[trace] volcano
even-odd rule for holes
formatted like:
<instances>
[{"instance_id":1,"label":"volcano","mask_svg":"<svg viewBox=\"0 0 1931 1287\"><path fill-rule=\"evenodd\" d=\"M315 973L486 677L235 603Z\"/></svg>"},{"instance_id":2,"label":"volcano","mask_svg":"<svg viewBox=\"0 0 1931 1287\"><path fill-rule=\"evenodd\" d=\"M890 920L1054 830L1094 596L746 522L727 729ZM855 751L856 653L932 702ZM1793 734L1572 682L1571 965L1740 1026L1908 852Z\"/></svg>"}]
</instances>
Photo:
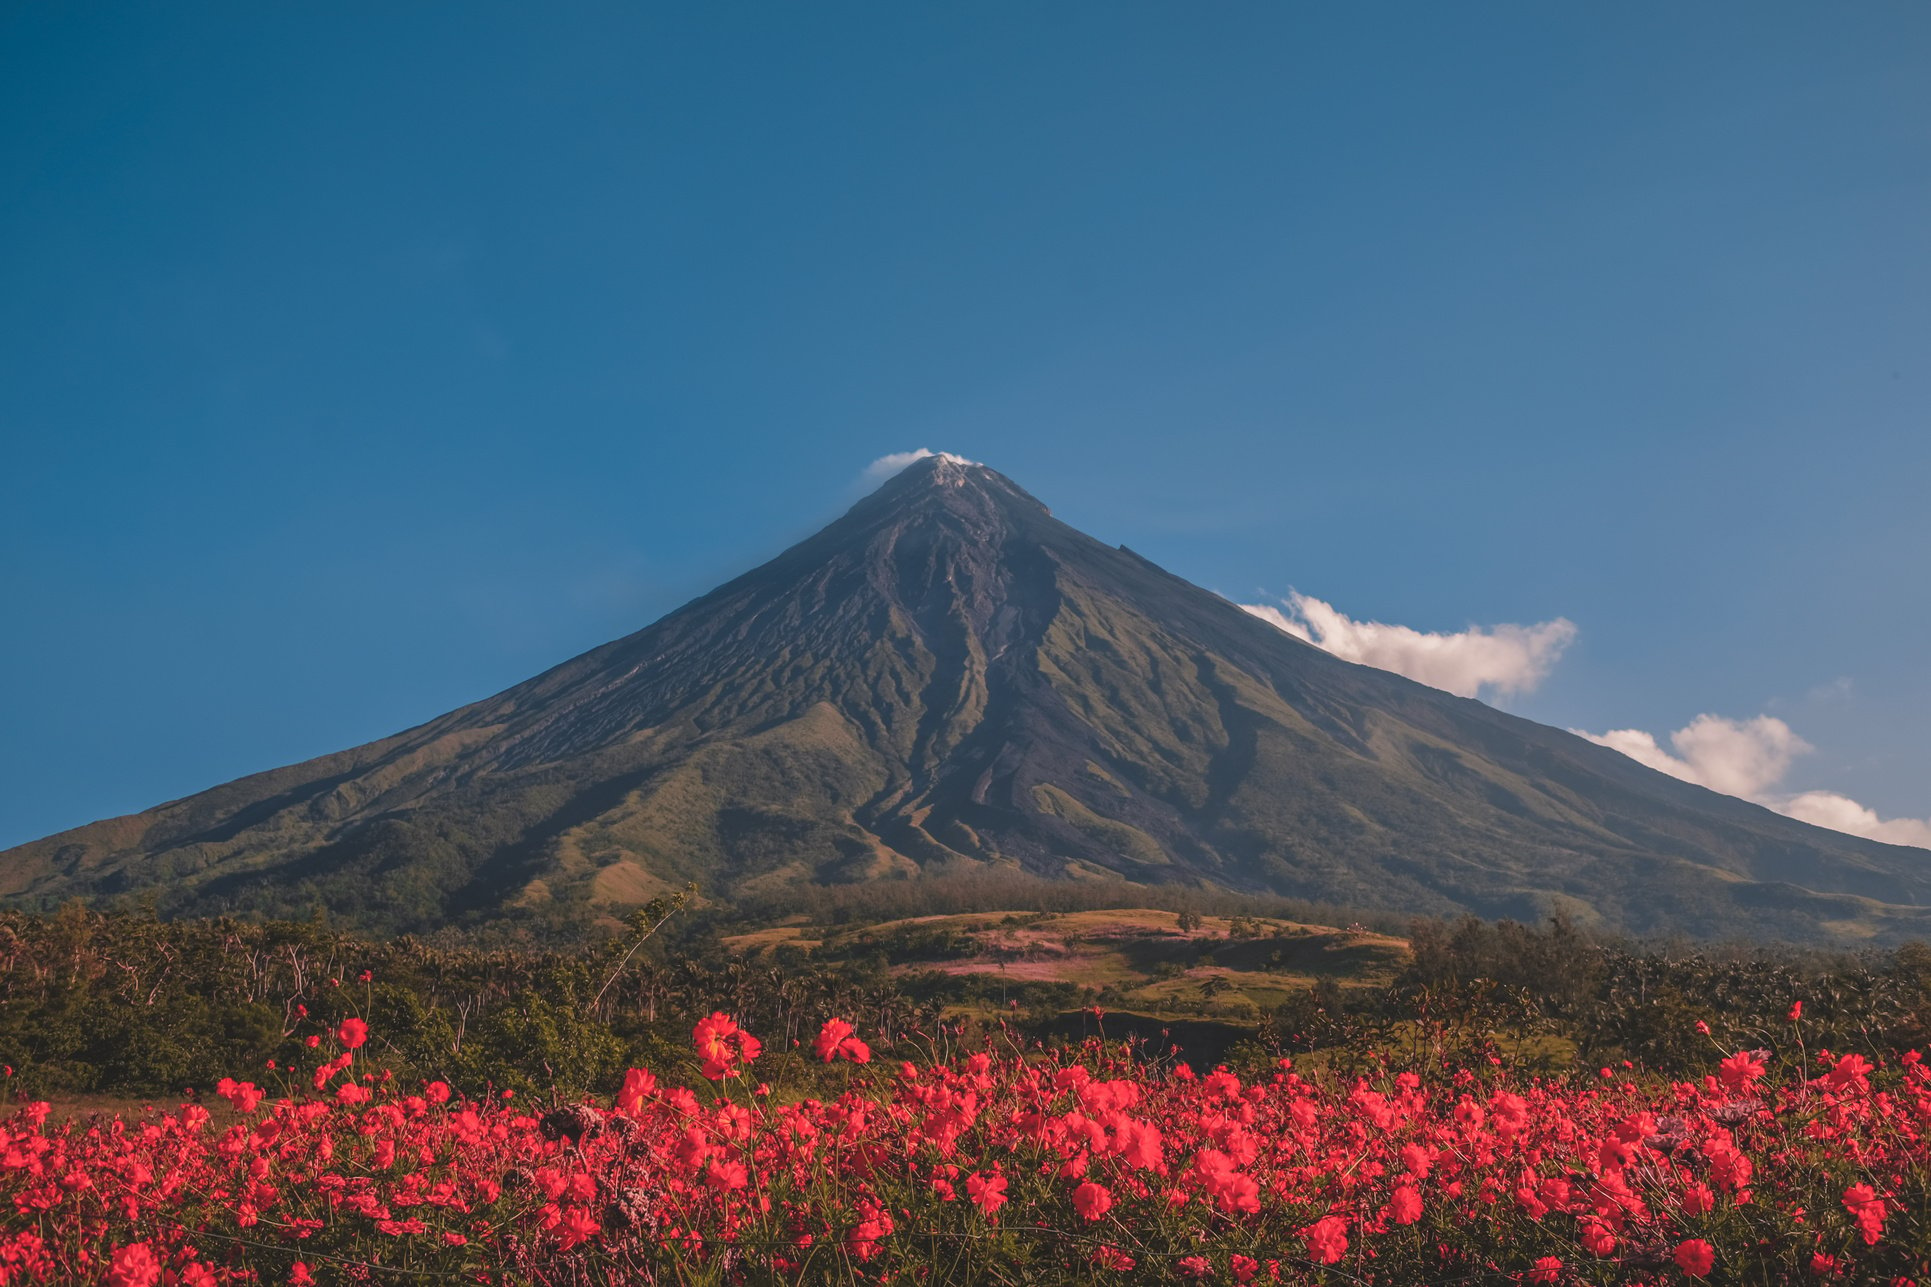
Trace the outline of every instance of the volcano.
<instances>
[{"instance_id":1,"label":"volcano","mask_svg":"<svg viewBox=\"0 0 1931 1287\"><path fill-rule=\"evenodd\" d=\"M1823 830L1658 773L1580 737L1321 652L1133 553L1079 533L994 469L942 455L917 461L813 537L649 626L498 694L381 741L250 777L135 815L99 822L0 853L0 896L17 905L149 903L164 915L329 915L368 930L395 933L539 914L564 921L610 915L691 880L718 902L776 897L805 886L985 873L1232 889L1402 912L1538 918L1556 912L1615 931L1822 941L1890 941L1931 932L1931 854Z\"/></svg>"}]
</instances>

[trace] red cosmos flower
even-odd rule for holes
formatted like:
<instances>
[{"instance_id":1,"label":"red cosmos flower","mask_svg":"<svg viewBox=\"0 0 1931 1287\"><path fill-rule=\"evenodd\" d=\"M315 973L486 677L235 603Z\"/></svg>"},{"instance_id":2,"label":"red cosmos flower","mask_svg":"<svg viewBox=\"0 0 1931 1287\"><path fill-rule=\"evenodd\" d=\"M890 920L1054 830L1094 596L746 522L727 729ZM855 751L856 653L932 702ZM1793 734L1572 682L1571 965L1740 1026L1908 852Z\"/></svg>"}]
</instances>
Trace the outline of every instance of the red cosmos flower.
<instances>
[{"instance_id":1,"label":"red cosmos flower","mask_svg":"<svg viewBox=\"0 0 1931 1287\"><path fill-rule=\"evenodd\" d=\"M1148 1123L1126 1121L1118 1128L1119 1156L1126 1165L1137 1169L1159 1170L1164 1164L1162 1135L1158 1128Z\"/></svg>"},{"instance_id":2,"label":"red cosmos flower","mask_svg":"<svg viewBox=\"0 0 1931 1287\"><path fill-rule=\"evenodd\" d=\"M967 1197L987 1216L991 1216L1008 1201L1006 1194L1008 1183L1007 1178L995 1171L990 1173L973 1172L966 1180Z\"/></svg>"},{"instance_id":3,"label":"red cosmos flower","mask_svg":"<svg viewBox=\"0 0 1931 1287\"><path fill-rule=\"evenodd\" d=\"M868 1261L878 1254L880 1241L894 1232L895 1225L888 1210L870 1199L861 1199L856 1205L859 1221L847 1235L846 1245L851 1254L861 1261Z\"/></svg>"},{"instance_id":4,"label":"red cosmos flower","mask_svg":"<svg viewBox=\"0 0 1931 1287\"><path fill-rule=\"evenodd\" d=\"M1213 1271L1211 1264L1206 1258L1198 1255L1190 1255L1181 1259L1178 1263L1178 1269L1183 1276L1191 1280L1200 1281L1212 1277Z\"/></svg>"},{"instance_id":5,"label":"red cosmos flower","mask_svg":"<svg viewBox=\"0 0 1931 1287\"><path fill-rule=\"evenodd\" d=\"M289 1281L294 1287L311 1287L316 1282L305 1262L297 1261L292 1268Z\"/></svg>"},{"instance_id":6,"label":"red cosmos flower","mask_svg":"<svg viewBox=\"0 0 1931 1287\"><path fill-rule=\"evenodd\" d=\"M107 1280L111 1287L152 1287L159 1282L162 1274L162 1266L146 1242L137 1242L114 1250L110 1259Z\"/></svg>"},{"instance_id":7,"label":"red cosmos flower","mask_svg":"<svg viewBox=\"0 0 1931 1287\"><path fill-rule=\"evenodd\" d=\"M1600 1220L1592 1217L1584 1217L1580 1227L1580 1240L1584 1248L1599 1257L1606 1257L1614 1252L1617 1240L1610 1228Z\"/></svg>"},{"instance_id":8,"label":"red cosmos flower","mask_svg":"<svg viewBox=\"0 0 1931 1287\"><path fill-rule=\"evenodd\" d=\"M244 1114L253 1113L265 1093L251 1082L238 1083L231 1078L222 1078L216 1084L216 1093L230 1102L236 1110Z\"/></svg>"},{"instance_id":9,"label":"red cosmos flower","mask_svg":"<svg viewBox=\"0 0 1931 1287\"><path fill-rule=\"evenodd\" d=\"M1113 1198L1109 1190L1098 1183L1088 1181L1081 1184L1073 1191L1072 1202L1076 1210L1081 1216L1090 1221L1100 1219L1113 1205Z\"/></svg>"},{"instance_id":10,"label":"red cosmos flower","mask_svg":"<svg viewBox=\"0 0 1931 1287\"><path fill-rule=\"evenodd\" d=\"M1527 1282L1539 1284L1552 1284L1560 1281L1563 1265L1561 1258L1551 1256L1543 1256L1536 1260L1527 1276Z\"/></svg>"},{"instance_id":11,"label":"red cosmos flower","mask_svg":"<svg viewBox=\"0 0 1931 1287\"><path fill-rule=\"evenodd\" d=\"M1842 1205L1854 1218L1866 1245L1875 1245L1882 1237L1883 1225L1887 1212L1886 1205L1872 1186L1866 1183L1858 1183L1847 1188L1842 1197Z\"/></svg>"},{"instance_id":12,"label":"red cosmos flower","mask_svg":"<svg viewBox=\"0 0 1931 1287\"><path fill-rule=\"evenodd\" d=\"M601 1227L587 1209L573 1206L564 1211L556 1229L560 1246L567 1250L591 1239L601 1232Z\"/></svg>"},{"instance_id":13,"label":"red cosmos flower","mask_svg":"<svg viewBox=\"0 0 1931 1287\"><path fill-rule=\"evenodd\" d=\"M814 1042L814 1051L823 1062L829 1063L841 1057L858 1064L867 1064L872 1056L868 1045L853 1035L855 1030L849 1022L838 1018L833 1018L825 1022Z\"/></svg>"},{"instance_id":14,"label":"red cosmos flower","mask_svg":"<svg viewBox=\"0 0 1931 1287\"><path fill-rule=\"evenodd\" d=\"M1826 1084L1830 1089L1839 1090L1851 1085L1863 1085L1867 1075L1875 1066L1858 1054L1847 1054L1836 1060L1832 1070L1825 1076Z\"/></svg>"},{"instance_id":15,"label":"red cosmos flower","mask_svg":"<svg viewBox=\"0 0 1931 1287\"><path fill-rule=\"evenodd\" d=\"M1241 1091L1240 1079L1223 1067L1218 1067L1202 1080L1202 1087L1208 1094L1218 1096L1230 1101L1238 1099Z\"/></svg>"},{"instance_id":16,"label":"red cosmos flower","mask_svg":"<svg viewBox=\"0 0 1931 1287\"><path fill-rule=\"evenodd\" d=\"M1258 1182L1240 1171L1236 1159L1217 1149L1202 1149L1196 1157L1191 1173L1224 1212L1259 1212Z\"/></svg>"},{"instance_id":17,"label":"red cosmos flower","mask_svg":"<svg viewBox=\"0 0 1931 1287\"><path fill-rule=\"evenodd\" d=\"M1347 1220L1342 1217L1330 1215L1301 1230L1301 1236L1306 1240L1308 1256L1320 1264L1333 1264L1338 1262L1346 1252L1349 1244L1346 1236Z\"/></svg>"},{"instance_id":18,"label":"red cosmos flower","mask_svg":"<svg viewBox=\"0 0 1931 1287\"><path fill-rule=\"evenodd\" d=\"M1766 1051L1740 1051L1720 1061L1718 1075L1723 1084L1733 1091L1743 1091L1765 1075L1765 1059Z\"/></svg>"},{"instance_id":19,"label":"red cosmos flower","mask_svg":"<svg viewBox=\"0 0 1931 1287\"><path fill-rule=\"evenodd\" d=\"M735 1191L746 1187L748 1183L748 1171L742 1163L735 1161L718 1162L713 1160L707 1175L707 1182L714 1188L724 1191Z\"/></svg>"},{"instance_id":20,"label":"red cosmos flower","mask_svg":"<svg viewBox=\"0 0 1931 1287\"><path fill-rule=\"evenodd\" d=\"M1407 1184L1400 1184L1392 1192L1389 1205L1391 1217L1395 1224L1405 1225L1414 1223L1421 1216L1422 1206L1420 1195L1414 1186Z\"/></svg>"},{"instance_id":21,"label":"red cosmos flower","mask_svg":"<svg viewBox=\"0 0 1931 1287\"><path fill-rule=\"evenodd\" d=\"M1240 1284L1251 1283L1258 1273L1260 1266L1258 1261L1251 1257L1236 1253L1231 1256L1230 1263L1236 1282Z\"/></svg>"},{"instance_id":22,"label":"red cosmos flower","mask_svg":"<svg viewBox=\"0 0 1931 1287\"><path fill-rule=\"evenodd\" d=\"M1682 1242L1677 1246L1673 1254L1674 1261L1686 1276L1700 1278L1709 1274L1715 1263L1714 1250L1710 1243L1701 1239L1690 1239Z\"/></svg>"},{"instance_id":23,"label":"red cosmos flower","mask_svg":"<svg viewBox=\"0 0 1931 1287\"><path fill-rule=\"evenodd\" d=\"M345 1052L336 1058L321 1065L316 1069L312 1079L313 1088L318 1092L324 1088L329 1080L349 1066L352 1061L352 1054Z\"/></svg>"},{"instance_id":24,"label":"red cosmos flower","mask_svg":"<svg viewBox=\"0 0 1931 1287\"><path fill-rule=\"evenodd\" d=\"M378 1219L376 1223L378 1230L390 1236L400 1237L427 1232L426 1222L413 1218L404 1220L386 1220Z\"/></svg>"},{"instance_id":25,"label":"red cosmos flower","mask_svg":"<svg viewBox=\"0 0 1931 1287\"><path fill-rule=\"evenodd\" d=\"M711 1080L720 1080L738 1071L738 1062L750 1062L761 1053L761 1042L738 1027L734 1019L721 1012L715 1012L697 1023L693 1030L693 1039L698 1053L703 1062L702 1075Z\"/></svg>"},{"instance_id":26,"label":"red cosmos flower","mask_svg":"<svg viewBox=\"0 0 1931 1287\"><path fill-rule=\"evenodd\" d=\"M633 1068L627 1071L615 1101L615 1110L634 1118L641 1117L646 1102L656 1089L657 1081L654 1075L646 1070Z\"/></svg>"},{"instance_id":27,"label":"red cosmos flower","mask_svg":"<svg viewBox=\"0 0 1931 1287\"><path fill-rule=\"evenodd\" d=\"M1803 1001L1799 1000L1794 1002L1789 1011L1787 1017L1789 1022L1796 1022L1800 1020L1803 1007Z\"/></svg>"},{"instance_id":28,"label":"red cosmos flower","mask_svg":"<svg viewBox=\"0 0 1931 1287\"><path fill-rule=\"evenodd\" d=\"M338 1027L336 1035L344 1047L350 1050L358 1049L365 1044L368 1034L367 1024L359 1018L348 1018Z\"/></svg>"}]
</instances>

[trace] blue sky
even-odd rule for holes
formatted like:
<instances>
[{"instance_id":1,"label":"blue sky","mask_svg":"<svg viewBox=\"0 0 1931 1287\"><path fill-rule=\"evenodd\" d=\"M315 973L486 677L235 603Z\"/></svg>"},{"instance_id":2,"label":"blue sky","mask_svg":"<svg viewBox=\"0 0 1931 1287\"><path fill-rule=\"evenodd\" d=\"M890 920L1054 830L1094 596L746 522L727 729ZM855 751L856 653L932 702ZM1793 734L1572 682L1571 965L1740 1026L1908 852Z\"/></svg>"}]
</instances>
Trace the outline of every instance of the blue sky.
<instances>
[{"instance_id":1,"label":"blue sky","mask_svg":"<svg viewBox=\"0 0 1931 1287\"><path fill-rule=\"evenodd\" d=\"M261 6L6 6L0 28L0 846L387 734L644 624L837 514L871 459L920 446L956 451L1005 471L1072 522L1247 603L1304 593L1351 618L1438 632L1569 619L1577 634L1537 686L1496 700L1561 726L1667 735L1702 715L1779 719L1811 746L1769 790L1830 789L1892 818L1931 816L1931 505L1931 8L1752 5Z\"/></svg>"}]
</instances>

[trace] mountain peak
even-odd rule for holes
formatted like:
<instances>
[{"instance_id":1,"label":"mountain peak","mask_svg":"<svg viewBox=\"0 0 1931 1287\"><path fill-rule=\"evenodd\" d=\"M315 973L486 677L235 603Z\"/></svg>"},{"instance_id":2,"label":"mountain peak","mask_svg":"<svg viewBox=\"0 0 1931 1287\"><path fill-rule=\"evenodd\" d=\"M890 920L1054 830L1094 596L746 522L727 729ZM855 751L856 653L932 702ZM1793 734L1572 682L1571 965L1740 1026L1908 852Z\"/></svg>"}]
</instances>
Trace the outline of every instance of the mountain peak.
<instances>
[{"instance_id":1,"label":"mountain peak","mask_svg":"<svg viewBox=\"0 0 1931 1287\"><path fill-rule=\"evenodd\" d=\"M902 485L925 485L960 486L978 473L999 477L995 471L980 463L949 452L932 452L921 449L921 453L911 453L911 461L885 481L881 489ZM885 457L884 461L891 462L904 457Z\"/></svg>"},{"instance_id":2,"label":"mountain peak","mask_svg":"<svg viewBox=\"0 0 1931 1287\"><path fill-rule=\"evenodd\" d=\"M853 507L853 515L904 514L933 505L953 512L1004 513L1010 517L1016 512L1034 516L1050 515L1048 508L1003 474L984 464L949 452L932 452L918 456Z\"/></svg>"}]
</instances>

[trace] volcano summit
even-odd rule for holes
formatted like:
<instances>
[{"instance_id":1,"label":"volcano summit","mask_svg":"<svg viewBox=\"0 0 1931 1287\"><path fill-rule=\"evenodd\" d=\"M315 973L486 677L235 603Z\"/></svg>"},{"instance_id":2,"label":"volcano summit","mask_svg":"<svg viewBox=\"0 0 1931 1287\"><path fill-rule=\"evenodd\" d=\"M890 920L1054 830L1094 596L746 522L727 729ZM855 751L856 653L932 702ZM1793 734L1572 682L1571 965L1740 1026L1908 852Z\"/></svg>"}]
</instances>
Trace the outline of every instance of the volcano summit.
<instances>
[{"instance_id":1,"label":"volcano summit","mask_svg":"<svg viewBox=\"0 0 1931 1287\"><path fill-rule=\"evenodd\" d=\"M651 625L494 696L378 742L239 780L141 814L96 823L0 853L0 895L17 904L152 899L165 915L328 912L369 929L394 932L529 914L596 916L690 880L725 902L806 885L1005 871L1045 877L1217 886L1401 911L1537 917L1555 911L1632 932L1886 940L1931 932L1931 869L1924 852L1823 830L1668 777L1574 735L1323 653L1133 554L1075 531L1000 473L950 456L921 458L815 536Z\"/></svg>"}]
</instances>

